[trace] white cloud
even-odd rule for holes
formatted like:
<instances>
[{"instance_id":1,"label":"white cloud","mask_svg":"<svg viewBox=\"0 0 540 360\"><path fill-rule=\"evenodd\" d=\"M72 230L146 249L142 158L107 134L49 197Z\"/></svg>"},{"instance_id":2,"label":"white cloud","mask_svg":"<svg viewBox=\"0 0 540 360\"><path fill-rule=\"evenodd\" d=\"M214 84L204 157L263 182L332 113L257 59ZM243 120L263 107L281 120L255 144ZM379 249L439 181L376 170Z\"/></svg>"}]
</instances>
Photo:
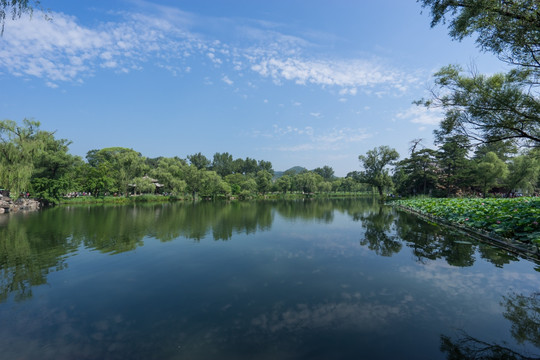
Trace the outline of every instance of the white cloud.
<instances>
[{"instance_id":1,"label":"white cloud","mask_svg":"<svg viewBox=\"0 0 540 360\"><path fill-rule=\"evenodd\" d=\"M372 134L367 133L365 129L340 128L317 130L309 126L303 128L299 128L291 126L281 127L274 125L272 134L265 136L263 132L257 132L257 136L271 137L277 140L286 136L294 136L296 140L304 138L304 142L293 146L287 145L277 146L269 150L273 150L285 152L293 152L319 150L334 151L338 151L348 146L349 144L361 142L373 136Z\"/></svg>"},{"instance_id":2,"label":"white cloud","mask_svg":"<svg viewBox=\"0 0 540 360\"><path fill-rule=\"evenodd\" d=\"M284 80L293 81L298 84L314 84L324 86L334 86L341 87L340 95L355 95L360 87L368 88L379 85L384 85L403 92L403 84L415 80L399 72L369 61L356 59L350 60L334 60L304 59L297 57L280 58L271 54L267 57L263 54L258 56L251 56L252 64L251 69L263 76L278 81Z\"/></svg>"},{"instance_id":3,"label":"white cloud","mask_svg":"<svg viewBox=\"0 0 540 360\"><path fill-rule=\"evenodd\" d=\"M432 108L427 108L423 106L412 105L410 108L397 114L396 118L410 121L412 123L428 125L438 125L443 118L443 114L441 110Z\"/></svg>"},{"instance_id":4,"label":"white cloud","mask_svg":"<svg viewBox=\"0 0 540 360\"><path fill-rule=\"evenodd\" d=\"M126 72L142 69L145 64L156 65L175 74L191 71L193 66L204 66L204 62L196 61L202 57L209 59L214 65L225 68L242 76L248 71L270 79L277 85L290 81L297 84L333 87L343 97L348 95L353 96L359 91L383 96L391 92L402 92L418 80L377 60L353 59L328 59L303 55L314 45L303 39L276 31L278 25L252 21L253 26L238 25L234 27L247 43L241 46L233 46L217 39L205 39L188 30L192 26L208 21L232 23L230 19L202 19L174 8L138 1L145 13L121 13L116 20L90 27L81 24L76 17L53 12L49 16L54 20L48 21L35 14L31 19L25 16L15 21L7 20L5 33L0 44L0 69L14 75L42 78L46 81L77 81L85 77L92 76L100 69Z\"/></svg>"},{"instance_id":5,"label":"white cloud","mask_svg":"<svg viewBox=\"0 0 540 360\"><path fill-rule=\"evenodd\" d=\"M146 62L153 56L167 58L164 54L174 54L176 58L193 53L194 49L204 50L205 45L191 35L183 33L164 20L138 14L126 15L121 22L111 22L102 24L95 28L90 28L80 25L75 17L52 12L50 21L35 15L30 19L27 15L15 21L7 20L5 33L0 44L0 67L17 76L31 76L46 79L50 81L74 81L82 77L93 75L97 68L115 68L127 73L132 69L140 69L142 63Z\"/></svg>"},{"instance_id":6,"label":"white cloud","mask_svg":"<svg viewBox=\"0 0 540 360\"><path fill-rule=\"evenodd\" d=\"M222 77L222 81L229 85L233 85L234 83L233 81L228 78L229 77L225 75L225 76Z\"/></svg>"},{"instance_id":7,"label":"white cloud","mask_svg":"<svg viewBox=\"0 0 540 360\"><path fill-rule=\"evenodd\" d=\"M319 118L323 115L322 114L318 112L311 112L310 115L314 117Z\"/></svg>"}]
</instances>

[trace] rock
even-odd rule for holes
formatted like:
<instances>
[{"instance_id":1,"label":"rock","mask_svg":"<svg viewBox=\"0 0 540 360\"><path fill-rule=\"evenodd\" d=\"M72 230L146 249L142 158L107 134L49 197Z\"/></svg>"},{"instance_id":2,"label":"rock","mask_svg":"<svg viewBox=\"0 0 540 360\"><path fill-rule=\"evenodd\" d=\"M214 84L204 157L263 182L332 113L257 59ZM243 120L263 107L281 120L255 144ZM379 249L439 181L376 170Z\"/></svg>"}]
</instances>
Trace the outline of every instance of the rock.
<instances>
[{"instance_id":1,"label":"rock","mask_svg":"<svg viewBox=\"0 0 540 360\"><path fill-rule=\"evenodd\" d=\"M39 201L32 199L28 199L20 198L15 201L7 197L3 197L0 201L0 213L16 212L21 211L35 211L39 210L41 205Z\"/></svg>"}]
</instances>

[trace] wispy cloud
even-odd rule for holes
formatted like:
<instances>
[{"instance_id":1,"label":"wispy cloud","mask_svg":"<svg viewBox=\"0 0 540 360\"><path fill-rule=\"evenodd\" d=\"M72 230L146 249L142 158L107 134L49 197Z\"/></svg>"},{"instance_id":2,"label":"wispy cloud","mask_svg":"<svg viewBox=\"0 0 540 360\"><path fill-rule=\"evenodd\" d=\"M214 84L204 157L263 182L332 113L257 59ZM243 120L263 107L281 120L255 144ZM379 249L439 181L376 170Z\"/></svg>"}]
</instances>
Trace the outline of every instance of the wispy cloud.
<instances>
[{"instance_id":1,"label":"wispy cloud","mask_svg":"<svg viewBox=\"0 0 540 360\"><path fill-rule=\"evenodd\" d=\"M372 134L367 133L365 129L359 128L355 129L351 128L339 128L316 130L311 127L299 128L291 126L281 127L274 125L272 134L266 134L262 132L257 132L254 136L261 136L269 138L273 138L277 141L286 141L284 137L295 139L295 145L278 145L267 150L272 150L286 152L297 152L317 150L336 151L340 150L348 146L349 144L361 142L372 137Z\"/></svg>"},{"instance_id":2,"label":"wispy cloud","mask_svg":"<svg viewBox=\"0 0 540 360\"><path fill-rule=\"evenodd\" d=\"M27 17L8 22L0 46L0 68L13 75L40 78L51 84L69 81L81 81L86 77L95 75L100 69L124 73L140 70L149 65L157 66L170 71L175 75L188 72L195 66L204 66L205 62L224 71L229 71L241 74L250 72L278 83L291 82L301 85L312 85L333 89L342 96L353 96L360 92L386 94L390 92L403 92L412 84L418 83L417 79L379 61L362 59L332 59L306 55L313 45L307 40L281 32L280 25L255 21L247 21L250 25L236 25L232 19L211 19L231 25L240 41L230 45L215 37L199 35L190 29L203 23L203 19L174 8L137 1L144 13L118 13L115 20L92 26L83 25L76 17L54 12L50 14L52 22L36 15L31 19ZM229 75L221 79L229 84Z\"/></svg>"},{"instance_id":3,"label":"wispy cloud","mask_svg":"<svg viewBox=\"0 0 540 360\"><path fill-rule=\"evenodd\" d=\"M443 117L443 112L439 109L427 108L423 106L412 105L411 107L406 110L399 112L396 116L397 119L410 121L411 123L429 125L438 125Z\"/></svg>"},{"instance_id":4,"label":"wispy cloud","mask_svg":"<svg viewBox=\"0 0 540 360\"><path fill-rule=\"evenodd\" d=\"M234 83L228 76L224 75L222 78L222 81L229 85L233 85Z\"/></svg>"},{"instance_id":5,"label":"wispy cloud","mask_svg":"<svg viewBox=\"0 0 540 360\"><path fill-rule=\"evenodd\" d=\"M343 88L338 92L342 95L355 95L360 87L372 87L378 85L385 85L401 91L406 88L405 84L416 80L393 70L384 68L376 63L365 60L332 60L306 59L289 57L285 58L271 57L267 58L256 58L251 69L264 77L268 77L278 81L284 80L291 81L301 85L310 84L325 86L333 86Z\"/></svg>"}]
</instances>

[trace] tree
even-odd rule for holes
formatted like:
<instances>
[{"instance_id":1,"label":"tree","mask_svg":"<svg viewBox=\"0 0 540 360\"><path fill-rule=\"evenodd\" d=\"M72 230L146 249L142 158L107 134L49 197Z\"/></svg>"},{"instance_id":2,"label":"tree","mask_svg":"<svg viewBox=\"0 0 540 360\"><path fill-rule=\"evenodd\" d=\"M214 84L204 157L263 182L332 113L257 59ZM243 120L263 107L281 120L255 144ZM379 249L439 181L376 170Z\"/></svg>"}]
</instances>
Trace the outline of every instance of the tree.
<instances>
[{"instance_id":1,"label":"tree","mask_svg":"<svg viewBox=\"0 0 540 360\"><path fill-rule=\"evenodd\" d=\"M451 65L443 68L434 75L437 89L433 91L433 95L431 99L418 102L429 107L438 107L444 109L445 117L441 123L439 132L446 135L451 134L458 134L467 136L477 143L494 142L508 140L540 146L540 102L529 77L528 73L516 71L488 76L478 74L466 75L461 67Z\"/></svg>"},{"instance_id":2,"label":"tree","mask_svg":"<svg viewBox=\"0 0 540 360\"><path fill-rule=\"evenodd\" d=\"M222 177L226 176L233 173L234 169L233 162L233 156L226 152L224 153L215 153L213 157L212 170Z\"/></svg>"},{"instance_id":3,"label":"tree","mask_svg":"<svg viewBox=\"0 0 540 360\"><path fill-rule=\"evenodd\" d=\"M0 0L0 22L1 26L0 35L3 35L6 16L9 12L13 20L20 17L24 14L28 14L32 15L34 8L37 8L41 9L40 2L39 0Z\"/></svg>"},{"instance_id":4,"label":"tree","mask_svg":"<svg viewBox=\"0 0 540 360\"><path fill-rule=\"evenodd\" d=\"M269 191L272 184L272 174L266 170L261 170L259 171L258 171L255 179L257 184L257 190L264 195L265 194Z\"/></svg>"},{"instance_id":5,"label":"tree","mask_svg":"<svg viewBox=\"0 0 540 360\"><path fill-rule=\"evenodd\" d=\"M281 192L284 194L286 194L291 188L291 177L288 175L284 175L282 176L276 180L276 188Z\"/></svg>"},{"instance_id":6,"label":"tree","mask_svg":"<svg viewBox=\"0 0 540 360\"><path fill-rule=\"evenodd\" d=\"M441 106L445 111L445 119L441 125L442 130L448 134L455 133L465 135L482 142L490 142L510 139L539 146L540 142L540 108L538 90L540 75L540 20L538 2L531 0L490 1L484 0L418 0L425 7L430 8L432 17L432 27L449 19L450 36L458 41L468 36L476 35L476 41L482 50L494 53L502 60L514 66L512 70L506 74L498 74L487 76L475 74L465 76L461 68L454 66L445 67L435 75L435 83L441 95L435 91L432 99L418 102L428 106Z\"/></svg>"},{"instance_id":7,"label":"tree","mask_svg":"<svg viewBox=\"0 0 540 360\"><path fill-rule=\"evenodd\" d=\"M512 158L508 166L509 170L506 183L509 192L518 190L529 192L533 192L538 181L538 177L540 174L540 158L535 158L533 154L525 154L527 155L522 155Z\"/></svg>"},{"instance_id":8,"label":"tree","mask_svg":"<svg viewBox=\"0 0 540 360\"><path fill-rule=\"evenodd\" d=\"M191 164L195 166L199 170L208 168L209 167L211 163L209 159L201 153L200 152L192 155L188 155L187 157Z\"/></svg>"},{"instance_id":9,"label":"tree","mask_svg":"<svg viewBox=\"0 0 540 360\"><path fill-rule=\"evenodd\" d=\"M83 187L85 191L87 191L97 197L101 194L103 194L108 191L115 191L114 186L115 180L108 174L112 174L112 167L110 163L101 163L96 166L92 166L89 164L85 164L82 171L81 182Z\"/></svg>"},{"instance_id":10,"label":"tree","mask_svg":"<svg viewBox=\"0 0 540 360\"><path fill-rule=\"evenodd\" d=\"M101 164L107 163L111 165L112 171L109 176L115 180L115 190L124 193L127 197L129 184L131 183L134 178L142 176L149 169L145 162L145 158L138 152L132 149L117 147L111 147L98 150L92 150L88 152L86 157L88 162L91 166L97 167Z\"/></svg>"},{"instance_id":11,"label":"tree","mask_svg":"<svg viewBox=\"0 0 540 360\"><path fill-rule=\"evenodd\" d=\"M452 135L454 136L439 137L436 142L441 145L437 154L438 164L440 170L438 182L444 190L446 196L458 193L459 189L463 189L469 185L470 175L471 170L470 161L467 157L469 145L469 141L467 137L463 135Z\"/></svg>"},{"instance_id":12,"label":"tree","mask_svg":"<svg viewBox=\"0 0 540 360\"><path fill-rule=\"evenodd\" d=\"M437 181L437 166L436 151L428 148L412 152L410 158L407 158L399 162L394 177L394 181L399 190L400 193L407 194L426 194L435 188Z\"/></svg>"},{"instance_id":13,"label":"tree","mask_svg":"<svg viewBox=\"0 0 540 360\"><path fill-rule=\"evenodd\" d=\"M214 171L201 171L201 178L200 187L199 192L200 190L201 195L214 198L218 195L222 195L226 196L231 193L231 187Z\"/></svg>"},{"instance_id":14,"label":"tree","mask_svg":"<svg viewBox=\"0 0 540 360\"><path fill-rule=\"evenodd\" d=\"M258 168L259 170L266 171L272 175L274 174L274 170L272 168L272 163L269 161L260 160L258 163Z\"/></svg>"},{"instance_id":15,"label":"tree","mask_svg":"<svg viewBox=\"0 0 540 360\"><path fill-rule=\"evenodd\" d=\"M364 170L359 175L361 181L377 188L379 194L382 198L384 189L392 185L392 181L388 171L387 166L393 164L393 161L398 159L399 155L397 151L387 146L381 146L368 151L365 156L360 154L359 160Z\"/></svg>"},{"instance_id":16,"label":"tree","mask_svg":"<svg viewBox=\"0 0 540 360\"><path fill-rule=\"evenodd\" d=\"M186 182L183 180L185 175L185 170L188 166L184 160L177 157L171 158L160 158L155 169L150 170L150 175L158 180L163 186L163 191L178 195L183 194L186 188Z\"/></svg>"},{"instance_id":17,"label":"tree","mask_svg":"<svg viewBox=\"0 0 540 360\"><path fill-rule=\"evenodd\" d=\"M39 129L40 123L32 120L24 119L21 127L16 122L9 120L0 121L0 187L3 187L18 196L21 191L29 189L30 181L34 168L34 159L43 150L43 139L38 135L42 132Z\"/></svg>"},{"instance_id":18,"label":"tree","mask_svg":"<svg viewBox=\"0 0 540 360\"><path fill-rule=\"evenodd\" d=\"M206 170L202 169L198 169L193 163L185 169L185 179L187 190L191 192L193 201L195 200L198 193L202 186L202 181Z\"/></svg>"},{"instance_id":19,"label":"tree","mask_svg":"<svg viewBox=\"0 0 540 360\"><path fill-rule=\"evenodd\" d=\"M323 177L326 181L331 181L334 177L334 171L331 166L326 165L321 168L319 167L313 170L314 173L318 174Z\"/></svg>"},{"instance_id":20,"label":"tree","mask_svg":"<svg viewBox=\"0 0 540 360\"><path fill-rule=\"evenodd\" d=\"M430 8L432 17L431 27L433 27L440 23L445 23L447 16L453 17L449 23L450 35L454 40L460 40L477 33L476 41L482 50L492 52L499 56L502 60L519 66L530 67L536 70L540 69L540 65L538 61L540 53L540 20L538 1L531 0L507 0L503 1L475 0L418 0L423 6Z\"/></svg>"},{"instance_id":21,"label":"tree","mask_svg":"<svg viewBox=\"0 0 540 360\"><path fill-rule=\"evenodd\" d=\"M68 151L69 141L65 139L55 139L53 133L41 131L36 136L37 140L42 143L42 150L36 154L33 159L34 167L31 179L31 191L35 197L54 203L65 194L71 191L76 190L78 185L76 177L78 169L84 164L80 157L69 154Z\"/></svg>"},{"instance_id":22,"label":"tree","mask_svg":"<svg viewBox=\"0 0 540 360\"><path fill-rule=\"evenodd\" d=\"M508 172L506 164L501 160L497 156L494 152L488 152L482 160L477 164L475 174L475 178L478 184L482 188L483 196L486 197L487 192L496 185L502 183Z\"/></svg>"},{"instance_id":23,"label":"tree","mask_svg":"<svg viewBox=\"0 0 540 360\"><path fill-rule=\"evenodd\" d=\"M146 176L147 177L137 177L132 180L133 186L134 184L134 192L136 195L137 191L140 194L150 193L154 193L156 189L156 187L150 178Z\"/></svg>"}]
</instances>

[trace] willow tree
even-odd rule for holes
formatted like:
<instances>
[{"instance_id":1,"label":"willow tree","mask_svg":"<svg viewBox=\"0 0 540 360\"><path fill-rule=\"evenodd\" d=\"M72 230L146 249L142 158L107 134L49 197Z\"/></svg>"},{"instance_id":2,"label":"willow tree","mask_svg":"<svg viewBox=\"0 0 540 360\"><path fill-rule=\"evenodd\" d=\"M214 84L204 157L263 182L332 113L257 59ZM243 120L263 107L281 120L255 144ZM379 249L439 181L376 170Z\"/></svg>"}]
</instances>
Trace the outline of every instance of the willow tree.
<instances>
[{"instance_id":1,"label":"willow tree","mask_svg":"<svg viewBox=\"0 0 540 360\"><path fill-rule=\"evenodd\" d=\"M5 20L8 13L12 19L20 18L24 14L28 14L32 15L34 8L41 9L40 0L0 0L0 35L2 35L4 31Z\"/></svg>"},{"instance_id":2,"label":"willow tree","mask_svg":"<svg viewBox=\"0 0 540 360\"><path fill-rule=\"evenodd\" d=\"M17 195L21 192L29 189L30 182L34 167L34 163L33 159L43 150L43 143L42 138L38 135L43 131L39 130L40 123L32 120L24 119L21 127L15 121L9 120L0 121L0 187L4 188Z\"/></svg>"}]
</instances>

